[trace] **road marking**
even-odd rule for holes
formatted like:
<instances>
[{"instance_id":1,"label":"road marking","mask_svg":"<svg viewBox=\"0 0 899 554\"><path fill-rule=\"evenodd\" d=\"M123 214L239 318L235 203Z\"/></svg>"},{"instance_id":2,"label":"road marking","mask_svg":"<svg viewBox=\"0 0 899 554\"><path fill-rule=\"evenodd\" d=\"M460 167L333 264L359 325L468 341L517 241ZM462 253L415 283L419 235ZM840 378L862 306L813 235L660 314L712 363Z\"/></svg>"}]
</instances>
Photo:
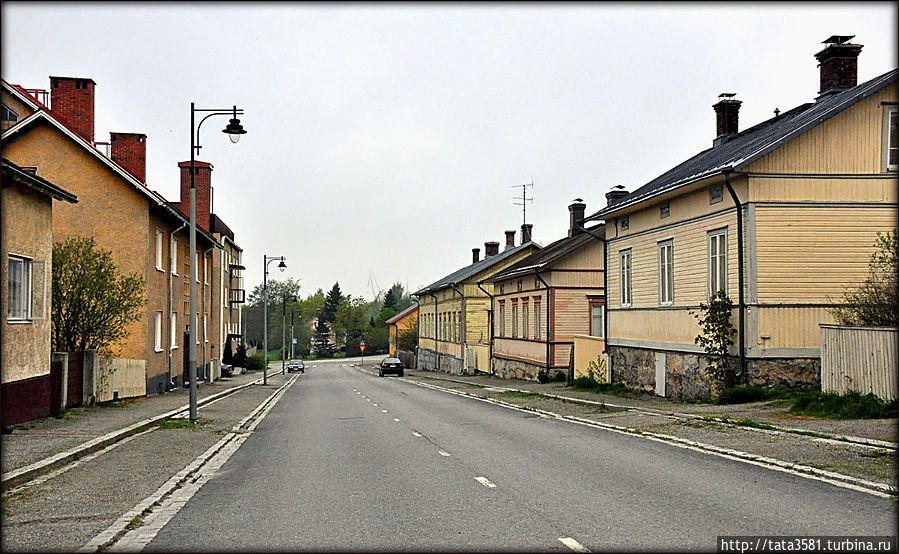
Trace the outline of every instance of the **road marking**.
<instances>
[{"instance_id":1,"label":"road marking","mask_svg":"<svg viewBox=\"0 0 899 554\"><path fill-rule=\"evenodd\" d=\"M376 407L379 405L376 403L374 403L373 406Z\"/></svg>"},{"instance_id":2,"label":"road marking","mask_svg":"<svg viewBox=\"0 0 899 554\"><path fill-rule=\"evenodd\" d=\"M496 485L484 477L479 476L474 478L480 483L486 487L491 488L496 488Z\"/></svg>"},{"instance_id":3,"label":"road marking","mask_svg":"<svg viewBox=\"0 0 899 554\"><path fill-rule=\"evenodd\" d=\"M557 539L567 547L573 551L577 552L588 553L591 551L579 543L579 542L572 538L568 537L562 537Z\"/></svg>"},{"instance_id":4,"label":"road marking","mask_svg":"<svg viewBox=\"0 0 899 554\"><path fill-rule=\"evenodd\" d=\"M382 409L383 414L384 413L385 413L389 412L385 409Z\"/></svg>"},{"instance_id":5,"label":"road marking","mask_svg":"<svg viewBox=\"0 0 899 554\"><path fill-rule=\"evenodd\" d=\"M394 418L395 423L396 422L399 422L400 421L399 418Z\"/></svg>"},{"instance_id":6,"label":"road marking","mask_svg":"<svg viewBox=\"0 0 899 554\"><path fill-rule=\"evenodd\" d=\"M438 453L442 456L446 457L450 457L450 455L449 453L442 450L439 450Z\"/></svg>"},{"instance_id":7,"label":"road marking","mask_svg":"<svg viewBox=\"0 0 899 554\"><path fill-rule=\"evenodd\" d=\"M412 434L417 437L422 437L422 435L420 433L413 431Z\"/></svg>"}]
</instances>

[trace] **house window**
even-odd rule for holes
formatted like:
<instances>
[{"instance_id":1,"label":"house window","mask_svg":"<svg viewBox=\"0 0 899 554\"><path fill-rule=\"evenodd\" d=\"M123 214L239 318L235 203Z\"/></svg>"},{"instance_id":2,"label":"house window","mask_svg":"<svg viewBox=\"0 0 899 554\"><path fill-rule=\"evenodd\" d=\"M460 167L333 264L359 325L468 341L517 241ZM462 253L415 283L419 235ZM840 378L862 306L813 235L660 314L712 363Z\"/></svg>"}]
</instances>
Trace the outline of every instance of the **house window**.
<instances>
[{"instance_id":1,"label":"house window","mask_svg":"<svg viewBox=\"0 0 899 554\"><path fill-rule=\"evenodd\" d=\"M163 260L163 240L164 236L162 231L156 228L155 233L156 238L155 247L155 262L157 270L164 271Z\"/></svg>"},{"instance_id":2,"label":"house window","mask_svg":"<svg viewBox=\"0 0 899 554\"><path fill-rule=\"evenodd\" d=\"M503 294L504 292L504 285L500 285L500 294Z\"/></svg>"},{"instance_id":3,"label":"house window","mask_svg":"<svg viewBox=\"0 0 899 554\"><path fill-rule=\"evenodd\" d=\"M590 335L594 337L603 338L604 334L603 319L604 321L604 306L600 304L591 304L591 322Z\"/></svg>"},{"instance_id":4,"label":"house window","mask_svg":"<svg viewBox=\"0 0 899 554\"><path fill-rule=\"evenodd\" d=\"M499 304L499 337L505 337L505 305L502 300Z\"/></svg>"},{"instance_id":5,"label":"house window","mask_svg":"<svg viewBox=\"0 0 899 554\"><path fill-rule=\"evenodd\" d=\"M629 216L622 216L620 219L620 226L621 230L628 230L629 228Z\"/></svg>"},{"instance_id":6,"label":"house window","mask_svg":"<svg viewBox=\"0 0 899 554\"><path fill-rule=\"evenodd\" d=\"M203 269L204 267L203 274L203 280L204 284L209 284L209 282L208 277L210 272L209 267L211 260L210 258L204 258Z\"/></svg>"},{"instance_id":7,"label":"house window","mask_svg":"<svg viewBox=\"0 0 899 554\"><path fill-rule=\"evenodd\" d=\"M174 275L178 275L177 270L177 257L178 243L176 239L172 236L170 243L170 272Z\"/></svg>"},{"instance_id":8,"label":"house window","mask_svg":"<svg viewBox=\"0 0 899 554\"><path fill-rule=\"evenodd\" d=\"M630 306L632 302L631 261L631 250L629 249L620 252L620 297L622 306Z\"/></svg>"},{"instance_id":9,"label":"house window","mask_svg":"<svg viewBox=\"0 0 899 554\"><path fill-rule=\"evenodd\" d=\"M669 305L673 303L673 294L674 290L673 281L673 242L670 240L659 243L658 247L659 253L659 303L662 305Z\"/></svg>"},{"instance_id":10,"label":"house window","mask_svg":"<svg viewBox=\"0 0 899 554\"><path fill-rule=\"evenodd\" d=\"M713 296L719 290L727 294L727 258L726 229L711 231L708 236L708 291L709 297Z\"/></svg>"},{"instance_id":11,"label":"house window","mask_svg":"<svg viewBox=\"0 0 899 554\"><path fill-rule=\"evenodd\" d=\"M714 204L723 201L723 185L716 185L709 188L709 203Z\"/></svg>"},{"instance_id":12,"label":"house window","mask_svg":"<svg viewBox=\"0 0 899 554\"><path fill-rule=\"evenodd\" d=\"M517 302L513 301L512 308L512 337L517 339L518 335L518 309Z\"/></svg>"},{"instance_id":13,"label":"house window","mask_svg":"<svg viewBox=\"0 0 899 554\"><path fill-rule=\"evenodd\" d=\"M154 348L156 352L162 352L162 311L155 312L154 339Z\"/></svg>"},{"instance_id":14,"label":"house window","mask_svg":"<svg viewBox=\"0 0 899 554\"><path fill-rule=\"evenodd\" d=\"M535 298L534 305L534 338L539 341L541 334L541 305L538 299Z\"/></svg>"},{"instance_id":15,"label":"house window","mask_svg":"<svg viewBox=\"0 0 899 554\"><path fill-rule=\"evenodd\" d=\"M178 342L177 340L178 336L177 315L176 311L171 312L170 325L170 349L178 349Z\"/></svg>"},{"instance_id":16,"label":"house window","mask_svg":"<svg viewBox=\"0 0 899 554\"><path fill-rule=\"evenodd\" d=\"M883 140L883 170L894 172L899 170L899 142L897 142L897 118L899 118L899 112L896 105L886 105L884 109Z\"/></svg>"},{"instance_id":17,"label":"house window","mask_svg":"<svg viewBox=\"0 0 899 554\"><path fill-rule=\"evenodd\" d=\"M527 302L524 302L522 308L522 324L523 338L529 338L529 307Z\"/></svg>"},{"instance_id":18,"label":"house window","mask_svg":"<svg viewBox=\"0 0 899 554\"><path fill-rule=\"evenodd\" d=\"M209 314L203 314L203 335L204 343L208 343L209 342L207 336L207 315Z\"/></svg>"},{"instance_id":19,"label":"house window","mask_svg":"<svg viewBox=\"0 0 899 554\"><path fill-rule=\"evenodd\" d=\"M660 204L659 208L660 212L660 218L665 218L669 217L670 213L670 204L669 202L665 202L661 204Z\"/></svg>"},{"instance_id":20,"label":"house window","mask_svg":"<svg viewBox=\"0 0 899 554\"><path fill-rule=\"evenodd\" d=\"M22 257L8 256L8 305L7 316L8 320L30 320L32 315L32 260Z\"/></svg>"},{"instance_id":21,"label":"house window","mask_svg":"<svg viewBox=\"0 0 899 554\"><path fill-rule=\"evenodd\" d=\"M196 340L196 344L199 345L200 344L200 340L199 333L195 331ZM199 325L200 318L200 314L201 313L197 312L195 321L197 322L197 325ZM205 320L205 315L204 317L204 322ZM204 334L205 336L205 332L204 330ZM205 324L204 327L205 329Z\"/></svg>"},{"instance_id":22,"label":"house window","mask_svg":"<svg viewBox=\"0 0 899 554\"><path fill-rule=\"evenodd\" d=\"M14 122L18 121L18 115L8 107L6 105L2 105L2 121L9 122Z\"/></svg>"}]
</instances>

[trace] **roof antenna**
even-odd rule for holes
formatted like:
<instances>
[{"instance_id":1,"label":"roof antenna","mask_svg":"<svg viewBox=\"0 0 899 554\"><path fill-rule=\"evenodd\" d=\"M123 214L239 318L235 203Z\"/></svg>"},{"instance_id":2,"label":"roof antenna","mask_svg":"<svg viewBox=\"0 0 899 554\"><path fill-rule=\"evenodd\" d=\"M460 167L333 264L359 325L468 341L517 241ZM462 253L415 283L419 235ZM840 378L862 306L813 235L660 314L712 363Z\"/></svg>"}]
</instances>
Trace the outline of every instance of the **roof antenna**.
<instances>
[{"instance_id":1,"label":"roof antenna","mask_svg":"<svg viewBox=\"0 0 899 554\"><path fill-rule=\"evenodd\" d=\"M521 205L523 208L523 224L526 224L526 208L527 202L533 202L533 198L528 198L526 193L527 187L533 187L534 185L532 180L530 183L525 183L520 185L513 185L512 188L518 187L520 186L522 189L522 197L513 197L513 199L522 201L520 203L515 201L514 205Z\"/></svg>"}]
</instances>

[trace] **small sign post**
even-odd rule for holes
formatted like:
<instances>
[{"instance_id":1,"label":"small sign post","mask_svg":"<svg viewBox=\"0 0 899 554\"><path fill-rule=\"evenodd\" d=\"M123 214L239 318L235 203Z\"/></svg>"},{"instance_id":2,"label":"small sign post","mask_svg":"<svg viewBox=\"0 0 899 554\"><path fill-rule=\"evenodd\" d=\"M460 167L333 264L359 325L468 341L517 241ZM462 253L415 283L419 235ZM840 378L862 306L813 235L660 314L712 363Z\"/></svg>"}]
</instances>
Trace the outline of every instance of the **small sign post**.
<instances>
[{"instance_id":1,"label":"small sign post","mask_svg":"<svg viewBox=\"0 0 899 554\"><path fill-rule=\"evenodd\" d=\"M364 368L364 358L365 340L360 340L360 348L359 346L362 356L361 363L361 367Z\"/></svg>"}]
</instances>

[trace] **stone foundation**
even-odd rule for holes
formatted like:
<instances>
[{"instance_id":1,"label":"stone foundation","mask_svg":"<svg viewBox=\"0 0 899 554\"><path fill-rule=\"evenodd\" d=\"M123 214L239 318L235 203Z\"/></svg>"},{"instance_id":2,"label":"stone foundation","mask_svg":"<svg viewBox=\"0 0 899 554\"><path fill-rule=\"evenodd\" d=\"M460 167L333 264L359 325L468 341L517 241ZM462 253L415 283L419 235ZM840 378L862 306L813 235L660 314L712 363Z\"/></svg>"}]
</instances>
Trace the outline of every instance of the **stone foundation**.
<instances>
[{"instance_id":1,"label":"stone foundation","mask_svg":"<svg viewBox=\"0 0 899 554\"><path fill-rule=\"evenodd\" d=\"M418 369L430 371L440 371L457 375L461 374L463 366L461 359L450 355L436 352L432 350L424 349L420 349L418 357Z\"/></svg>"},{"instance_id":2,"label":"stone foundation","mask_svg":"<svg viewBox=\"0 0 899 554\"><path fill-rule=\"evenodd\" d=\"M653 350L629 347L609 346L609 356L612 360L612 383L621 383L631 389L651 393L655 391L656 360L657 354L665 354L665 396L679 401L708 401L712 399L713 389L708 370L708 358L699 354ZM820 358L779 358L775 359L747 359L746 374L739 378L737 383L775 388L803 387L820 385Z\"/></svg>"},{"instance_id":3,"label":"stone foundation","mask_svg":"<svg viewBox=\"0 0 899 554\"><path fill-rule=\"evenodd\" d=\"M491 361L491 368L494 374L505 379L537 380L538 372L545 369L544 366L520 361L498 358L494 357Z\"/></svg>"}]
</instances>

